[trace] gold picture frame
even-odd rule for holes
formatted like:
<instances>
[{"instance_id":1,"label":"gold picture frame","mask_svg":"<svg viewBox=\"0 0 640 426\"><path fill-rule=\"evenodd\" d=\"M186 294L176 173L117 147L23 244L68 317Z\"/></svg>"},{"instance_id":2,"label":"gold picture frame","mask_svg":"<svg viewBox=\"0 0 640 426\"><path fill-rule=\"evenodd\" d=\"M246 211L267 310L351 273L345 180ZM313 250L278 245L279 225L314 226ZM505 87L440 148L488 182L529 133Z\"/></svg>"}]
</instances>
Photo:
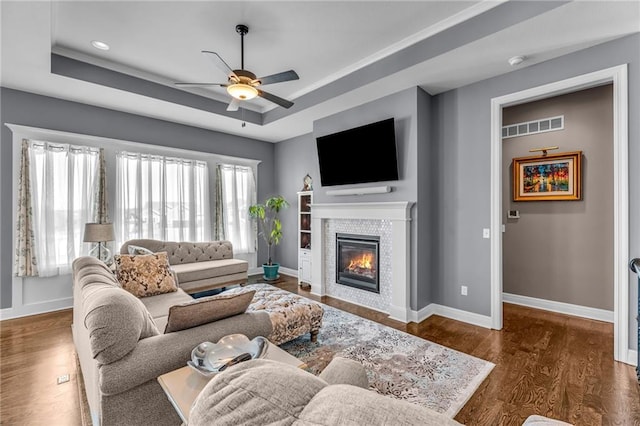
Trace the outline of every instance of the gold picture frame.
<instances>
[{"instance_id":1,"label":"gold picture frame","mask_svg":"<svg viewBox=\"0 0 640 426\"><path fill-rule=\"evenodd\" d=\"M582 151L551 154L544 156L521 157L513 159L513 201L541 201L564 200L582 200Z\"/></svg>"}]
</instances>

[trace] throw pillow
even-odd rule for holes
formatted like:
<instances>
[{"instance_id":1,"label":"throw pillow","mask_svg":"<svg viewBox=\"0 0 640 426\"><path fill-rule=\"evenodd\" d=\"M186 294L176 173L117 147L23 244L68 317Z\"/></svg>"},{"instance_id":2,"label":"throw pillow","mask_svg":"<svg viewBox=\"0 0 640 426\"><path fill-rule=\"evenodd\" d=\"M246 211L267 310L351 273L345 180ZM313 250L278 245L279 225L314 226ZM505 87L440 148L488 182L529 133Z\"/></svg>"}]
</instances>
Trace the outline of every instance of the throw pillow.
<instances>
[{"instance_id":1,"label":"throw pillow","mask_svg":"<svg viewBox=\"0 0 640 426\"><path fill-rule=\"evenodd\" d=\"M167 253L165 251L148 255L115 255L116 271L116 277L123 288L138 297L144 297L177 291L177 285L169 265Z\"/></svg>"},{"instance_id":2,"label":"throw pillow","mask_svg":"<svg viewBox=\"0 0 640 426\"><path fill-rule=\"evenodd\" d=\"M133 245L128 245L128 253L131 255L144 255L153 254L154 252L144 247Z\"/></svg>"},{"instance_id":3,"label":"throw pillow","mask_svg":"<svg viewBox=\"0 0 640 426\"><path fill-rule=\"evenodd\" d=\"M208 297L201 298L170 307L168 317L165 333L173 332L198 326L207 323L212 322L238 314L244 313L254 297L255 290L245 292L228 294L223 293Z\"/></svg>"}]
</instances>

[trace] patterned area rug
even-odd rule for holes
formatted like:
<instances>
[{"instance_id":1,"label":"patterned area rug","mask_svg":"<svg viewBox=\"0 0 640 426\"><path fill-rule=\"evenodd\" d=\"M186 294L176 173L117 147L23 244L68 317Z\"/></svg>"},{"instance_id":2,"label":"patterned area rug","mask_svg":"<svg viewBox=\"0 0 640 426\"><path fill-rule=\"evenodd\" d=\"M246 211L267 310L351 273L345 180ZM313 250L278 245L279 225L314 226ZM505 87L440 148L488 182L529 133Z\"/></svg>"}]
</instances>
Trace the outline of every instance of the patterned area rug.
<instances>
[{"instance_id":1,"label":"patterned area rug","mask_svg":"<svg viewBox=\"0 0 640 426\"><path fill-rule=\"evenodd\" d=\"M337 309L323 304L325 310L322 327L316 343L310 342L308 334L280 346L284 350L305 362L312 373L317 374L322 371L335 355L357 360L362 363L367 370L371 389L379 393L428 407L453 418L473 394L495 365L491 363Z\"/></svg>"}]
</instances>

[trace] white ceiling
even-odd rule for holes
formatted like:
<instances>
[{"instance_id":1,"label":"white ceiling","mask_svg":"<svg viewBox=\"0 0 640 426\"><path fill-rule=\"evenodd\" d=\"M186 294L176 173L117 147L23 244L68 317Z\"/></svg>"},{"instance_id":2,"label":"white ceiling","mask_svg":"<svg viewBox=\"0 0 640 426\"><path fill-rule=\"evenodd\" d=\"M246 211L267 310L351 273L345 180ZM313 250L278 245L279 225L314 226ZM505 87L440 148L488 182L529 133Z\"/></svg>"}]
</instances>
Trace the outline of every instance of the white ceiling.
<instances>
[{"instance_id":1,"label":"white ceiling","mask_svg":"<svg viewBox=\"0 0 640 426\"><path fill-rule=\"evenodd\" d=\"M314 120L412 86L419 86L434 94L514 70L505 62L511 55L524 54L529 58L521 68L640 30L640 3L636 1L578 1L567 4L400 71L288 115L264 126L249 124L244 127L235 119L50 73L50 55L52 51L170 86L176 81L224 82L226 77L201 55L200 50L217 51L232 68L240 68L240 37L235 31L235 24L246 23L250 29L245 39L245 67L260 76L295 68L301 80L268 86L267 91L293 100L388 55L499 5L503 1L360 1L340 2L280 1L173 2L161 1L119 2L112 1L28 2L1 1L2 47L0 82L3 86L274 142L310 132ZM191 89L194 93L225 101L229 99L222 89ZM251 109L262 112L274 108L272 103L259 99L251 101ZM90 47L91 39L110 43L111 51L102 52Z\"/></svg>"}]
</instances>

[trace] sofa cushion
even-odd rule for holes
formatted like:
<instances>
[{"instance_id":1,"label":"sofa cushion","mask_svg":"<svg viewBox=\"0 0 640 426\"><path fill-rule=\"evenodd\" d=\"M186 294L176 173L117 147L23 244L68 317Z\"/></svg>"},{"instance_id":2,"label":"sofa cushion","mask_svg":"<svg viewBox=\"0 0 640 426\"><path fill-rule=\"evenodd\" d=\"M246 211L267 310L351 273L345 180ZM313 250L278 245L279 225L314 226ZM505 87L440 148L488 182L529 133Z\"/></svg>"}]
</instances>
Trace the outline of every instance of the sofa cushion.
<instances>
[{"instance_id":1,"label":"sofa cushion","mask_svg":"<svg viewBox=\"0 0 640 426\"><path fill-rule=\"evenodd\" d=\"M167 293L146 297L140 299L154 320L160 317L168 315L171 306L187 302L193 301L192 297L188 295L185 291L179 288L176 292ZM159 326L158 325L159 330L164 329Z\"/></svg>"},{"instance_id":2,"label":"sofa cushion","mask_svg":"<svg viewBox=\"0 0 640 426\"><path fill-rule=\"evenodd\" d=\"M296 367L275 361L262 359L257 359L238 364L215 376L204 388L192 406L189 418L189 425L197 425L280 424L290 424L296 420L298 416L314 395L328 385L324 381Z\"/></svg>"},{"instance_id":3,"label":"sofa cushion","mask_svg":"<svg viewBox=\"0 0 640 426\"><path fill-rule=\"evenodd\" d=\"M116 269L116 276L123 288L138 297L144 297L177 291L177 285L171 271L169 266L167 253L163 252L147 255L115 255Z\"/></svg>"},{"instance_id":4,"label":"sofa cushion","mask_svg":"<svg viewBox=\"0 0 640 426\"><path fill-rule=\"evenodd\" d=\"M404 401L395 399L378 394L372 391L349 385L331 385L320 390L303 410L299 416L302 424L327 425L407 425L440 426L461 425L454 420L428 408Z\"/></svg>"},{"instance_id":5,"label":"sofa cushion","mask_svg":"<svg viewBox=\"0 0 640 426\"><path fill-rule=\"evenodd\" d=\"M172 265L172 268L176 274L180 283L200 280L235 274L248 271L248 262L238 259L220 259L220 260L178 264Z\"/></svg>"},{"instance_id":6,"label":"sofa cushion","mask_svg":"<svg viewBox=\"0 0 640 426\"><path fill-rule=\"evenodd\" d=\"M153 320L140 300L131 294L120 288L109 285L94 284L90 286L90 296L84 300L85 317L84 324L89 333L92 356L101 364L109 364L122 358L135 348L139 340L160 334Z\"/></svg>"},{"instance_id":7,"label":"sofa cushion","mask_svg":"<svg viewBox=\"0 0 640 426\"><path fill-rule=\"evenodd\" d=\"M154 252L144 247L133 245L128 245L128 254L133 255L142 255L153 254Z\"/></svg>"},{"instance_id":8,"label":"sofa cushion","mask_svg":"<svg viewBox=\"0 0 640 426\"><path fill-rule=\"evenodd\" d=\"M329 384L347 384L360 387L365 389L369 388L368 378L365 369L361 363L357 361L341 357L334 357L324 370L320 374L318 377L324 380Z\"/></svg>"},{"instance_id":9,"label":"sofa cushion","mask_svg":"<svg viewBox=\"0 0 640 426\"><path fill-rule=\"evenodd\" d=\"M221 294L208 297L205 297L188 302L173 306L169 309L169 313L165 330L166 333L182 330L236 315L244 313L251 302L256 291L246 291L244 292L229 294Z\"/></svg>"}]
</instances>

